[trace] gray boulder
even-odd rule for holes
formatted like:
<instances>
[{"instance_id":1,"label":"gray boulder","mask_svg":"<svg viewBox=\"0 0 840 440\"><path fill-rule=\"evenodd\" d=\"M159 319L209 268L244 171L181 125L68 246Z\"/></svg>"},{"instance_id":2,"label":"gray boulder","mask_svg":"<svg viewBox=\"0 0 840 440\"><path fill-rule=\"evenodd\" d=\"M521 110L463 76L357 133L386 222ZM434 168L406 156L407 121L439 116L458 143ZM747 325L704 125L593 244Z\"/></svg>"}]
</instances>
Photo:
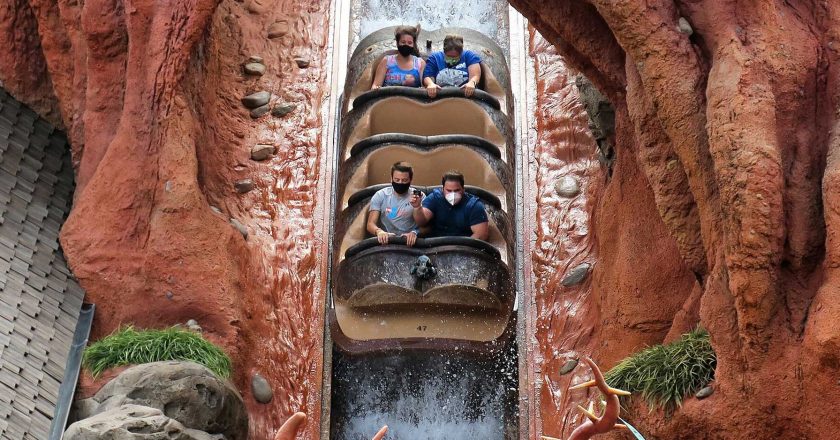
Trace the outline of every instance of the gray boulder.
<instances>
[{"instance_id":1,"label":"gray boulder","mask_svg":"<svg viewBox=\"0 0 840 440\"><path fill-rule=\"evenodd\" d=\"M95 409L89 410L91 415L97 415L120 407L127 404L139 405L159 409L166 416L179 422L188 428L207 432L213 434L223 434L227 440L246 440L248 431L248 418L242 398L229 383L219 378L207 368L196 363L179 361L168 361L137 365L126 370L108 383L92 398L96 403Z\"/></svg>"},{"instance_id":2,"label":"gray boulder","mask_svg":"<svg viewBox=\"0 0 840 440\"><path fill-rule=\"evenodd\" d=\"M590 270L591 266L589 263L583 263L570 270L564 278L561 283L564 286L569 287L578 284L584 280L588 274Z\"/></svg>"},{"instance_id":3,"label":"gray boulder","mask_svg":"<svg viewBox=\"0 0 840 440\"><path fill-rule=\"evenodd\" d=\"M63 439L69 440L225 440L224 436L187 428L182 424L166 416L158 409L135 405L124 405L72 424L65 433Z\"/></svg>"}]
</instances>

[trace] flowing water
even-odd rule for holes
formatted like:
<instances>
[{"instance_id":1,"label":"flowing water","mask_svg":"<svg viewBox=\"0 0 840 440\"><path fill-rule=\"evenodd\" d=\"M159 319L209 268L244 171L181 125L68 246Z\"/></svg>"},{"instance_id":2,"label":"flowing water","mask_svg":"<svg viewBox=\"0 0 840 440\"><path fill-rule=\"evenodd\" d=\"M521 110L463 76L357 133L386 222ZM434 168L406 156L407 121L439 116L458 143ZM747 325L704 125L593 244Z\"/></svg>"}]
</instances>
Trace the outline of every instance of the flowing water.
<instances>
[{"instance_id":1,"label":"flowing water","mask_svg":"<svg viewBox=\"0 0 840 440\"><path fill-rule=\"evenodd\" d=\"M389 425L388 438L422 440L465 439L503 440L516 438L517 428L516 403L518 398L515 354L503 353L487 358L479 358L459 353L425 352L400 352L351 358L336 352L334 356L334 369L331 438L341 440L369 439L384 425Z\"/></svg>"}]
</instances>

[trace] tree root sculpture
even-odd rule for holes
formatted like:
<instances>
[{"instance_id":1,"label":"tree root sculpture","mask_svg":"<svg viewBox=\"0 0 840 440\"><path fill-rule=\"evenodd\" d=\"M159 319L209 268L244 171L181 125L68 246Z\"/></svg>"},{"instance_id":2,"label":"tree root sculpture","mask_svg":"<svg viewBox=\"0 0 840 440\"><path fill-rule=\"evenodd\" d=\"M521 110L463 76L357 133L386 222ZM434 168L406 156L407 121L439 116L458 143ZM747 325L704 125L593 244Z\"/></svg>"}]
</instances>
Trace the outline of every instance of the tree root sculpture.
<instances>
[{"instance_id":1,"label":"tree root sculpture","mask_svg":"<svg viewBox=\"0 0 840 440\"><path fill-rule=\"evenodd\" d=\"M620 409L619 396L629 396L630 392L610 387L606 382L602 373L597 365L590 358L583 358L584 362L589 365L595 379L573 386L568 390L574 390L596 386L605 398L604 405L605 409L603 414L599 417L594 413L594 404L590 402L588 409L578 405L578 409L587 417L586 421L572 432L567 440L586 440L597 434L605 433L613 429L627 429L626 425L618 422ZM542 440L560 440L552 437L541 436Z\"/></svg>"}]
</instances>

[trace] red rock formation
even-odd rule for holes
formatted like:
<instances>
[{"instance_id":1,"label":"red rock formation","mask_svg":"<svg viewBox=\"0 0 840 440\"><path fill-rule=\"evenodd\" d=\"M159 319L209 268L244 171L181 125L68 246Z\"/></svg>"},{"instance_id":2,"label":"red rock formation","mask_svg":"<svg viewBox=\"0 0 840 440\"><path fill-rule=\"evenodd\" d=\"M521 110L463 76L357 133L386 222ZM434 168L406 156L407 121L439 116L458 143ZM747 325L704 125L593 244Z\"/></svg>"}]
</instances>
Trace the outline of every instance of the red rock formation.
<instances>
[{"instance_id":1,"label":"red rock formation","mask_svg":"<svg viewBox=\"0 0 840 440\"><path fill-rule=\"evenodd\" d=\"M576 370L574 375L560 376L558 372L567 360L592 354L607 366L645 345L661 342L671 328L674 316L681 308L696 282L679 257L678 249L656 214L651 192L632 155L619 155L608 180L606 165L598 163L595 144L589 133L587 118L574 83L575 73L570 71L552 46L536 33L531 33L531 51L537 75L536 90L536 137L532 153L537 166L532 170L535 190L525 196L536 198L536 241L533 247L533 263L535 302L532 332L539 346L537 354L530 362L536 386L531 392L532 433L564 438L584 420L574 409L586 394L569 394L569 385L584 380L576 375L588 372ZM582 261L594 264L590 278L579 285L564 286L561 281ZM554 185L565 176L573 176L582 183L582 194L569 198L558 195ZM619 137L617 149L633 147Z\"/></svg>"},{"instance_id":2,"label":"red rock formation","mask_svg":"<svg viewBox=\"0 0 840 440\"><path fill-rule=\"evenodd\" d=\"M313 414L305 438L317 438L322 360L324 243L318 239L326 228L320 209L327 189L315 185L321 176L320 121L330 2L325 1L197 0L164 2L155 0L104 0L70 1L18 0L0 6L0 78L7 89L48 117L59 113L72 144L78 174L74 208L62 231L62 243L67 259L88 295L87 300L98 304L94 338L124 323L146 326L170 325L193 318L233 355L238 383L250 408L252 437L269 439L287 416L299 410ZM239 101L245 94L264 89L274 93L271 106L292 102L296 109L281 119L268 115L253 120ZM250 396L250 376L257 371L269 380L275 396L269 405L258 405ZM276 155L263 163L250 160L250 148L258 142L275 145ZM241 66L252 55L261 55L268 71L262 76L245 76ZM241 194L234 189L235 182L248 178L255 182L254 190ZM231 224L231 218L243 225L247 238ZM295 57L309 60L308 68L298 67ZM283 28L268 39L268 27Z\"/></svg>"},{"instance_id":3,"label":"red rock formation","mask_svg":"<svg viewBox=\"0 0 840 440\"><path fill-rule=\"evenodd\" d=\"M580 305L576 314L593 314L596 330L555 347L561 351L592 350L603 366L632 351L640 340L617 315L639 317L673 298L673 290L656 288L681 277L678 293L685 304L674 309L672 303L657 312L657 326L666 327L670 311L675 333L690 325L699 300L700 323L709 330L719 359L714 394L703 402L691 399L670 418L638 411L639 423L653 438L834 438L835 434L824 428L840 398L834 382L840 367L836 267L836 187L840 92L837 67L840 8L836 2L810 3L797 2L651 1L568 1L514 0L514 4L574 67L587 75L616 107L616 160L613 174L592 214L598 245L593 253L598 255L591 287L601 302ZM564 421L574 401L551 407L542 398L540 410L546 433L550 424L568 434ZM539 319L563 323L560 311L545 310ZM627 279L641 288L635 298L621 288ZM645 220L629 215L629 205ZM681 257L677 264L668 255Z\"/></svg>"}]
</instances>

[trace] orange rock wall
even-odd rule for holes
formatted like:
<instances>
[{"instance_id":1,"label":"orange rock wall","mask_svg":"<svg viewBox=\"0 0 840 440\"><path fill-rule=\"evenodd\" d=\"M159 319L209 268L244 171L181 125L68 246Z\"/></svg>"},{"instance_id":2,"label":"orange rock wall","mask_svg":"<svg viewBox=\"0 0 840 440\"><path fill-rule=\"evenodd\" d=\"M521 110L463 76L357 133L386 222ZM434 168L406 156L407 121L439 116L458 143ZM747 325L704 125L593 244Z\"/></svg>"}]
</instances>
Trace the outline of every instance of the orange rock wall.
<instances>
[{"instance_id":1,"label":"orange rock wall","mask_svg":"<svg viewBox=\"0 0 840 440\"><path fill-rule=\"evenodd\" d=\"M536 340L535 355L528 361L535 385L530 391L532 433L564 438L582 422L582 416L569 410L587 399L586 392L568 392L569 385L588 380L586 369L576 369L573 374L559 376L559 370L568 360L590 355L605 367L648 345L660 343L671 330L675 316L697 283L680 258L677 247L656 213L651 190L632 155L619 154L610 176L607 163L599 162L597 148L588 128L588 119L575 84L577 73L566 64L554 47L532 29L530 47L536 73L535 114L536 138L531 150L536 164L531 170L534 180L530 196L536 198L535 239L532 256L534 302L532 306L533 336ZM568 175L581 182L581 194L570 198L558 194L554 185ZM581 284L564 286L562 282L574 268L585 262L594 265L590 274ZM633 148L632 143L619 138L617 148Z\"/></svg>"},{"instance_id":2,"label":"orange rock wall","mask_svg":"<svg viewBox=\"0 0 840 440\"><path fill-rule=\"evenodd\" d=\"M11 92L49 117L59 114L72 143L78 179L74 208L62 231L62 245L76 276L87 291L87 300L98 305L93 338L101 337L120 325L161 326L196 319L210 338L224 345L233 356L237 382L250 408L252 438L267 439L294 410L310 412L306 438L318 438L322 354L325 257L323 210L329 189L316 183L323 177L320 112L323 103L330 1L269 0L225 1L89 0L85 2L22 0L0 5L0 38L7 49L0 52L0 77ZM296 108L282 119L268 115L253 120L239 101L244 95L261 90L273 92L272 106L291 102ZM266 377L275 392L269 405L259 405L249 396L252 372ZM261 77L243 75L242 64L252 55L262 56L267 70ZM275 155L262 163L250 159L250 148L257 143L275 145ZM256 188L241 195L234 188L234 182L251 178ZM247 239L229 221L235 218L247 231ZM269 40L268 28L280 31ZM294 58L310 62L303 69Z\"/></svg>"},{"instance_id":3,"label":"orange rock wall","mask_svg":"<svg viewBox=\"0 0 840 440\"><path fill-rule=\"evenodd\" d=\"M583 72L612 102L616 110L616 163L591 212L597 261L590 288L599 298L577 308L577 314L592 314L592 328L572 344L589 350L605 368L644 341L669 340L698 321L709 330L718 360L714 394L702 402L692 398L669 418L634 404L632 417L648 438L721 439L746 438L834 438L827 424L840 395L835 393L839 331L836 295L836 163L840 106L837 69L840 8L836 3L694 1L568 1L514 0L514 4L576 70ZM551 406L542 398L539 412L545 433L562 436L577 399ZM543 339L536 328L543 352L550 353L551 338ZM635 321L654 331L641 338ZM548 320L569 322L558 313ZM558 425L550 431L549 419Z\"/></svg>"}]
</instances>

